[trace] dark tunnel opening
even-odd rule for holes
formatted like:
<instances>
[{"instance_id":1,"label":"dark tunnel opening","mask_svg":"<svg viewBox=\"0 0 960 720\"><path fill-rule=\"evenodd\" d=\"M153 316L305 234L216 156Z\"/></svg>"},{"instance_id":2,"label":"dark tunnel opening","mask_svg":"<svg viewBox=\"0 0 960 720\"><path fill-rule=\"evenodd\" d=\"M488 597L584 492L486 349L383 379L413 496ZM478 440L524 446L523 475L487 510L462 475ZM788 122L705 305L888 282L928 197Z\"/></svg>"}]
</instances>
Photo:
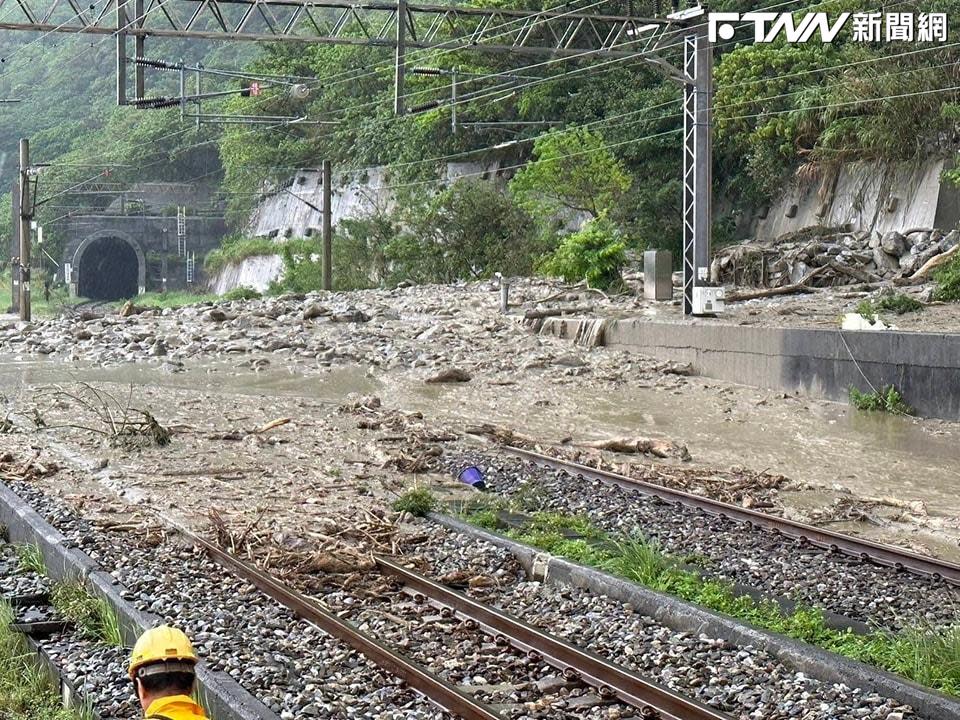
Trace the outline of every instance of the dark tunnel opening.
<instances>
[{"instance_id":1,"label":"dark tunnel opening","mask_svg":"<svg viewBox=\"0 0 960 720\"><path fill-rule=\"evenodd\" d=\"M110 300L129 298L138 295L138 274L139 266L136 252L128 242L116 237L105 237L93 241L84 250L79 262L80 272L78 294L89 299Z\"/></svg>"}]
</instances>

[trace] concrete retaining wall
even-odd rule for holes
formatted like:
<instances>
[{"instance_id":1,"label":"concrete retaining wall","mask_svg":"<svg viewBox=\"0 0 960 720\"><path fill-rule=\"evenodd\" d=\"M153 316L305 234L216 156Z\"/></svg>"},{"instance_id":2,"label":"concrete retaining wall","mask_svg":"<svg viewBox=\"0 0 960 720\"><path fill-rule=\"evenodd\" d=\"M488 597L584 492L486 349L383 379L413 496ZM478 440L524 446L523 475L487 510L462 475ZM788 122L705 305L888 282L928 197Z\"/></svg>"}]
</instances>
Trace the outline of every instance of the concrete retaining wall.
<instances>
[{"instance_id":1,"label":"concrete retaining wall","mask_svg":"<svg viewBox=\"0 0 960 720\"><path fill-rule=\"evenodd\" d=\"M895 385L919 416L960 420L960 334L883 331L847 331L818 329L753 327L719 324L656 323L638 319L622 319L605 322L603 345L632 350L660 359L690 363L697 374L753 386L802 393L831 400L846 401L850 386L869 391L870 386ZM597 321L550 318L540 332L571 338L576 337L582 324Z\"/></svg>"},{"instance_id":2,"label":"concrete retaining wall","mask_svg":"<svg viewBox=\"0 0 960 720\"><path fill-rule=\"evenodd\" d=\"M892 230L902 231L911 228L933 228L950 229L960 221L960 190L941 180L941 174L948 166L942 159L934 158L922 163L892 163L860 162L846 163L833 170L826 168L816 177L800 180L768 207L762 218L755 218L751 234L756 238L769 240L786 233L817 225L836 227L847 225L856 230L869 230L882 234Z\"/></svg>"}]
</instances>

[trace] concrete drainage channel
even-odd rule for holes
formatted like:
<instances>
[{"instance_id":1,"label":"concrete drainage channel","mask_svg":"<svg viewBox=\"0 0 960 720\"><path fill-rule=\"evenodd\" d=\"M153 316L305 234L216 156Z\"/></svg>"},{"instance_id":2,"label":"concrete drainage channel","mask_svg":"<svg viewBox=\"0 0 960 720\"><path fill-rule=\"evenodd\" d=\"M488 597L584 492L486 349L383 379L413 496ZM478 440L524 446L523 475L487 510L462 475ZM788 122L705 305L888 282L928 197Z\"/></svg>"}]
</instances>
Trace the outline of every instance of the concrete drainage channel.
<instances>
[{"instance_id":1,"label":"concrete drainage channel","mask_svg":"<svg viewBox=\"0 0 960 720\"><path fill-rule=\"evenodd\" d=\"M49 578L55 581L80 581L92 595L105 601L114 611L119 619L124 643L130 647L142 631L162 623L161 618L137 610L123 596L128 592L83 552L70 546L70 542L17 495L4 485L0 485L0 522L6 529L10 543L35 545L42 554ZM279 716L265 706L226 674L210 670L201 663L197 672L201 702L213 719L220 720L280 720ZM32 646L39 650L38 659L55 678L62 691L65 701L82 706L88 703L74 684L65 679L56 661L38 647L37 639L31 639ZM120 682L127 682L121 675Z\"/></svg>"},{"instance_id":2,"label":"concrete drainage channel","mask_svg":"<svg viewBox=\"0 0 960 720\"><path fill-rule=\"evenodd\" d=\"M930 720L956 720L960 715L960 699L944 695L897 676L778 634L753 628L731 618L696 606L593 569L550 555L506 537L476 527L449 516L431 512L430 519L444 527L486 541L511 553L532 579L559 586L571 586L627 603L637 612L651 617L676 630L696 635L705 634L741 646L750 646L762 649L796 671L827 683L840 683L849 687L872 691L912 706L918 714Z\"/></svg>"}]
</instances>

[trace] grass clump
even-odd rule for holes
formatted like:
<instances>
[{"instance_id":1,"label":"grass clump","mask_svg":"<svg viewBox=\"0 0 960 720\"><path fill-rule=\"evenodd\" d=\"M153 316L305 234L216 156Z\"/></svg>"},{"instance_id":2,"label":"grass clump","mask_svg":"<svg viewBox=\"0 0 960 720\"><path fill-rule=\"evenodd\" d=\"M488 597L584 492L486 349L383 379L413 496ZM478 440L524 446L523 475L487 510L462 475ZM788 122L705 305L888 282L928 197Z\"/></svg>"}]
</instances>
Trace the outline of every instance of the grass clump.
<instances>
[{"instance_id":1,"label":"grass clump","mask_svg":"<svg viewBox=\"0 0 960 720\"><path fill-rule=\"evenodd\" d=\"M238 263L249 257L273 255L278 254L278 245L269 238L259 237L251 238L234 237L224 239L220 247L208 253L204 260L204 268L207 273L213 274L230 264Z\"/></svg>"},{"instance_id":2,"label":"grass clump","mask_svg":"<svg viewBox=\"0 0 960 720\"><path fill-rule=\"evenodd\" d=\"M884 412L892 414L907 415L912 414L913 410L904 400L902 395L895 386L891 385L868 392L863 392L852 386L849 389L850 404L859 410L866 411Z\"/></svg>"},{"instance_id":3,"label":"grass clump","mask_svg":"<svg viewBox=\"0 0 960 720\"><path fill-rule=\"evenodd\" d=\"M67 581L56 585L51 596L51 603L58 613L75 624L84 637L118 647L124 645L118 616L111 606L104 600L91 595L79 581Z\"/></svg>"},{"instance_id":4,"label":"grass clump","mask_svg":"<svg viewBox=\"0 0 960 720\"><path fill-rule=\"evenodd\" d=\"M899 315L924 310L924 304L915 298L904 293L898 293L890 295L882 295L875 299L865 299L860 301L856 307L856 312L874 323L879 313L889 313Z\"/></svg>"},{"instance_id":5,"label":"grass clump","mask_svg":"<svg viewBox=\"0 0 960 720\"><path fill-rule=\"evenodd\" d=\"M960 695L960 625L947 628L917 627L896 633L878 630L865 635L833 629L827 625L822 610L801 606L788 613L772 600L757 601L746 595L738 595L731 583L707 578L682 566L680 561L664 553L657 543L638 536L615 538L600 531L584 517L537 512L528 527L507 533L513 538L574 562L593 567L681 599L744 621L752 625L799 640L900 675L931 688L953 695ZM489 523L496 518L496 512L478 510L465 517ZM565 534L572 529L582 535L572 538Z\"/></svg>"},{"instance_id":6,"label":"grass clump","mask_svg":"<svg viewBox=\"0 0 960 720\"><path fill-rule=\"evenodd\" d=\"M934 274L935 288L933 296L934 300L950 302L960 301L960 254L957 254L946 264Z\"/></svg>"},{"instance_id":7,"label":"grass clump","mask_svg":"<svg viewBox=\"0 0 960 720\"><path fill-rule=\"evenodd\" d=\"M425 488L414 488L406 492L397 499L393 504L393 509L398 512L408 512L415 516L421 517L426 515L436 507L437 503L435 496Z\"/></svg>"},{"instance_id":8,"label":"grass clump","mask_svg":"<svg viewBox=\"0 0 960 720\"><path fill-rule=\"evenodd\" d=\"M46 569L44 557L39 547L35 544L24 544L16 547L19 569L24 572L33 572L40 575L46 575Z\"/></svg>"},{"instance_id":9,"label":"grass clump","mask_svg":"<svg viewBox=\"0 0 960 720\"><path fill-rule=\"evenodd\" d=\"M195 293L187 291L170 291L168 292L150 292L139 295L133 299L134 304L140 307L160 309L169 308L177 308L197 303L213 301L217 299L216 295Z\"/></svg>"},{"instance_id":10,"label":"grass clump","mask_svg":"<svg viewBox=\"0 0 960 720\"><path fill-rule=\"evenodd\" d=\"M263 294L252 288L244 286L238 286L228 291L220 296L220 300L227 301L243 301L261 299Z\"/></svg>"},{"instance_id":11,"label":"grass clump","mask_svg":"<svg viewBox=\"0 0 960 720\"><path fill-rule=\"evenodd\" d=\"M8 628L15 616L9 604L0 600L0 718L7 720L87 720L92 714L62 707L60 695L45 672L32 662L31 653L23 636Z\"/></svg>"}]
</instances>

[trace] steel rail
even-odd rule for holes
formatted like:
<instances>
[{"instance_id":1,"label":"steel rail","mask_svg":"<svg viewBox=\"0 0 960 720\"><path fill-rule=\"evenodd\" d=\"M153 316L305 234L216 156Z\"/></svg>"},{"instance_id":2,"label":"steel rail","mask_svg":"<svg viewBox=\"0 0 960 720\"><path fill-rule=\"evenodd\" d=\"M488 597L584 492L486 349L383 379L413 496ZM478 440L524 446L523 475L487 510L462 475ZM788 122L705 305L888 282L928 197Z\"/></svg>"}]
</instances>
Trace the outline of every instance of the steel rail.
<instances>
[{"instance_id":1,"label":"steel rail","mask_svg":"<svg viewBox=\"0 0 960 720\"><path fill-rule=\"evenodd\" d=\"M503 720L500 715L427 670L366 635L301 593L282 584L270 575L230 554L162 514L155 513L165 522L175 528L195 545L201 548L218 564L254 586L299 616L359 651L375 664L395 675L442 709L466 720Z\"/></svg>"},{"instance_id":2,"label":"steel rail","mask_svg":"<svg viewBox=\"0 0 960 720\"><path fill-rule=\"evenodd\" d=\"M615 473L596 469L575 462L562 460L529 450L512 446L500 446L506 453L554 470L560 470L589 479L615 485L656 497L668 503L694 507L717 517L733 519L748 523L753 527L789 537L804 543L885 566L960 586L960 565L922 555L900 548L827 530L795 521L740 507L724 502L639 480Z\"/></svg>"},{"instance_id":3,"label":"steel rail","mask_svg":"<svg viewBox=\"0 0 960 720\"><path fill-rule=\"evenodd\" d=\"M599 690L601 696L615 696L625 703L638 708L642 718L669 720L730 720L730 716L683 697L660 685L644 680L638 676L591 653L549 635L538 629L406 568L382 556L374 556L378 567L386 574L396 577L412 590L472 621L497 638L502 638L518 649L536 654L549 664L564 672L573 671L582 679Z\"/></svg>"}]
</instances>

